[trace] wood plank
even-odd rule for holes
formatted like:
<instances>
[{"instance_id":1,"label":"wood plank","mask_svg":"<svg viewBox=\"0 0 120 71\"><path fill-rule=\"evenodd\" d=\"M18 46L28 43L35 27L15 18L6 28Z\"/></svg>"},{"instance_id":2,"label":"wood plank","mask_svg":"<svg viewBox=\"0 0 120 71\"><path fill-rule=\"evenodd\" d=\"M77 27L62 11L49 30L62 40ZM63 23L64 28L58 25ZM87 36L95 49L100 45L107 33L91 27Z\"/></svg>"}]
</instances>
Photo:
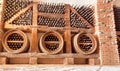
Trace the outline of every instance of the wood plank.
<instances>
[{"instance_id":1,"label":"wood plank","mask_svg":"<svg viewBox=\"0 0 120 71\"><path fill-rule=\"evenodd\" d=\"M65 65L74 64L74 58L65 58L63 62L64 62Z\"/></svg>"},{"instance_id":2,"label":"wood plank","mask_svg":"<svg viewBox=\"0 0 120 71\"><path fill-rule=\"evenodd\" d=\"M66 46L65 45L66 49L66 53L71 53L72 51L71 38L71 30L69 29L67 30L65 30L64 35L65 44ZM65 13L64 17L65 23L66 21L65 27L70 28L71 27L70 24L70 7L67 3L65 6Z\"/></svg>"},{"instance_id":3,"label":"wood plank","mask_svg":"<svg viewBox=\"0 0 120 71\"><path fill-rule=\"evenodd\" d=\"M4 32L4 27L3 29L4 25L4 20L3 15L4 17L4 10L5 12L4 8L5 10L6 0L2 0L1 3L2 1L1 6L2 10L1 8L2 11L0 13L0 17L1 15L0 20L0 51L3 51L2 40L2 39Z\"/></svg>"},{"instance_id":4,"label":"wood plank","mask_svg":"<svg viewBox=\"0 0 120 71\"><path fill-rule=\"evenodd\" d=\"M61 42L55 41L46 41L43 43L50 44L59 44Z\"/></svg>"},{"instance_id":5,"label":"wood plank","mask_svg":"<svg viewBox=\"0 0 120 71\"><path fill-rule=\"evenodd\" d=\"M39 52L38 45L38 37L37 28L32 28L31 39L31 43L30 52ZM33 16L32 20L33 20L32 24L33 26L37 26L37 23L38 11L37 9L38 3L34 2L33 5Z\"/></svg>"},{"instance_id":6,"label":"wood plank","mask_svg":"<svg viewBox=\"0 0 120 71\"><path fill-rule=\"evenodd\" d=\"M0 64L7 64L7 58L5 57L0 57Z\"/></svg>"},{"instance_id":7,"label":"wood plank","mask_svg":"<svg viewBox=\"0 0 120 71\"><path fill-rule=\"evenodd\" d=\"M47 13L43 13L39 12L38 15L41 16L51 18L64 18L64 14L57 14Z\"/></svg>"},{"instance_id":8,"label":"wood plank","mask_svg":"<svg viewBox=\"0 0 120 71\"><path fill-rule=\"evenodd\" d=\"M37 27L39 31L47 31L51 30L52 32L52 30L56 31L54 30L58 31L62 31L63 32L67 30L71 30L71 32L77 32L84 31L90 33L94 33L96 31L94 29L90 29L78 28L66 27L53 27L41 26L36 26L36 29ZM46 28L47 28L47 29L46 30Z\"/></svg>"},{"instance_id":9,"label":"wood plank","mask_svg":"<svg viewBox=\"0 0 120 71\"><path fill-rule=\"evenodd\" d=\"M94 59L95 58L90 58L89 61L89 65L100 65L100 60L98 58Z\"/></svg>"},{"instance_id":10,"label":"wood plank","mask_svg":"<svg viewBox=\"0 0 120 71\"><path fill-rule=\"evenodd\" d=\"M16 54L12 54L5 52L1 52L0 55L0 57L6 57L10 58L21 57L19 58L27 57L31 57L44 58L98 58L99 56L99 54L93 54L87 55L76 53L63 53L54 55L50 55L45 53L26 53Z\"/></svg>"},{"instance_id":11,"label":"wood plank","mask_svg":"<svg viewBox=\"0 0 120 71\"><path fill-rule=\"evenodd\" d=\"M37 64L38 62L37 63L38 58L36 57L30 57L29 62L29 64Z\"/></svg>"},{"instance_id":12,"label":"wood plank","mask_svg":"<svg viewBox=\"0 0 120 71\"><path fill-rule=\"evenodd\" d=\"M25 41L8 41L6 42L13 43L23 43Z\"/></svg>"},{"instance_id":13,"label":"wood plank","mask_svg":"<svg viewBox=\"0 0 120 71\"><path fill-rule=\"evenodd\" d=\"M22 26L11 24L7 24L6 28L4 29L9 30L16 29L21 30L27 32L31 32L32 30L31 26Z\"/></svg>"}]
</instances>

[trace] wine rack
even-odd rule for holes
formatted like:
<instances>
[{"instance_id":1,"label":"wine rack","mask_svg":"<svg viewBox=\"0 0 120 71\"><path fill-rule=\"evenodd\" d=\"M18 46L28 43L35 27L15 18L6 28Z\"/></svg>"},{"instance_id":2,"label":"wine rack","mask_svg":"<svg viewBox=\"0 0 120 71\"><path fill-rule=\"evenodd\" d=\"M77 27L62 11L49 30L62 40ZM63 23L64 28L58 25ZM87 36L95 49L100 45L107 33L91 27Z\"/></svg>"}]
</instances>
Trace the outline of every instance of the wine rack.
<instances>
[{"instance_id":1,"label":"wine rack","mask_svg":"<svg viewBox=\"0 0 120 71\"><path fill-rule=\"evenodd\" d=\"M18 64L23 64L27 63L32 64L46 64L44 63L51 64L60 64L58 63L67 64L75 64L75 63L79 64L83 63L84 64L89 64L89 60L88 62L85 61L91 59L96 59L98 58L97 45L97 40L95 36L94 37L95 30L94 23L95 25L94 18L94 7L93 5L85 6L77 6L73 7L68 4L67 4L45 3L37 1L27 0L6 0L5 3L4 21L4 25L5 33L2 41L3 45L3 50L0 55L4 57L9 60L4 62L6 62L6 64L11 64L11 63L15 64L20 63ZM50 63L49 60L53 60ZM82 61L79 60L83 59L82 60ZM15 61L12 60L17 60Z\"/></svg>"}]
</instances>

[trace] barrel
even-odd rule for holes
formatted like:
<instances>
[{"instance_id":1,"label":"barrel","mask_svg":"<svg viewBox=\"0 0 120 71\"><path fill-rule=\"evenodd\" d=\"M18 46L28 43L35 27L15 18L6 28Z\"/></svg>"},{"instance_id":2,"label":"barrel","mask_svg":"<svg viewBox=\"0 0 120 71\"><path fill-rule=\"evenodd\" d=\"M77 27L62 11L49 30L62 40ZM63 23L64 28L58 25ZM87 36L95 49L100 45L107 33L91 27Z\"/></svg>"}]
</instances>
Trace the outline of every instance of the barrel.
<instances>
[{"instance_id":1,"label":"barrel","mask_svg":"<svg viewBox=\"0 0 120 71\"><path fill-rule=\"evenodd\" d=\"M5 33L2 40L2 43L5 50L10 53L20 53L25 51L29 48L28 47L29 44L27 35L23 32L19 30L15 30L17 29L14 30L10 30Z\"/></svg>"},{"instance_id":2,"label":"barrel","mask_svg":"<svg viewBox=\"0 0 120 71\"><path fill-rule=\"evenodd\" d=\"M39 45L41 50L42 50L42 52L49 54L56 54L62 51L64 44L63 37L61 36L62 35L55 31L50 31L48 32L47 32L41 36Z\"/></svg>"},{"instance_id":3,"label":"barrel","mask_svg":"<svg viewBox=\"0 0 120 71\"><path fill-rule=\"evenodd\" d=\"M89 33L81 32L77 34L74 36L73 42L74 48L77 53L86 54L90 54L94 53L97 48L97 41L94 35L93 35Z\"/></svg>"}]
</instances>

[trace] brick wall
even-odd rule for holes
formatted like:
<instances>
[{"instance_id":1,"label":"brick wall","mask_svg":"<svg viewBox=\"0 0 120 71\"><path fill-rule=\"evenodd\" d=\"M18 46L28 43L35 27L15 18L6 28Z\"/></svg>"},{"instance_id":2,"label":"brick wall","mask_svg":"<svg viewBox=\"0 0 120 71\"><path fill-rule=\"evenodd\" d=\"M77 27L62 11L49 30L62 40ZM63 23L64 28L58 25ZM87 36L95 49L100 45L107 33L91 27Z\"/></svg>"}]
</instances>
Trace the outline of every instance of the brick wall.
<instances>
[{"instance_id":1,"label":"brick wall","mask_svg":"<svg viewBox=\"0 0 120 71\"><path fill-rule=\"evenodd\" d=\"M117 50L118 46L117 44L116 33L114 19L113 7L113 3L112 0L98 0L97 5L98 20L97 27L98 37L99 41L100 55L100 61L101 65L114 65L119 64L119 59L118 48Z\"/></svg>"}]
</instances>

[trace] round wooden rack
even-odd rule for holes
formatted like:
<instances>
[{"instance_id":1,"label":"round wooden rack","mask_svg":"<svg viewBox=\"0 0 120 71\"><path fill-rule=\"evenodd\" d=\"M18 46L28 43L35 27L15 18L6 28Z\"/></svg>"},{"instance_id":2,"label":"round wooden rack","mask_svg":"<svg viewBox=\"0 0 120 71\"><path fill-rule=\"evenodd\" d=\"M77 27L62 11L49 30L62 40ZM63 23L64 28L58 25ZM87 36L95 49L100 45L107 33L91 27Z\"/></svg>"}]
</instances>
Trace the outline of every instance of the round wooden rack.
<instances>
[{"instance_id":1,"label":"round wooden rack","mask_svg":"<svg viewBox=\"0 0 120 71\"><path fill-rule=\"evenodd\" d=\"M28 40L27 35L23 32L19 30L9 30L11 31L7 31L4 35L2 41L3 46L6 51L12 53L20 53L24 51L27 51L25 50L29 48L27 47L28 45Z\"/></svg>"},{"instance_id":2,"label":"round wooden rack","mask_svg":"<svg viewBox=\"0 0 120 71\"><path fill-rule=\"evenodd\" d=\"M75 35L73 43L74 43L74 48L76 52L84 54L92 54L94 51L95 53L95 51L97 47L97 41L93 35L88 33L80 32L82 33L77 33L79 34Z\"/></svg>"},{"instance_id":3,"label":"round wooden rack","mask_svg":"<svg viewBox=\"0 0 120 71\"><path fill-rule=\"evenodd\" d=\"M54 31L49 31L51 32L48 32L41 36L40 40L40 44L39 44L42 51L43 52L49 54L56 54L60 52L63 48L64 42L62 37L59 33Z\"/></svg>"}]
</instances>

